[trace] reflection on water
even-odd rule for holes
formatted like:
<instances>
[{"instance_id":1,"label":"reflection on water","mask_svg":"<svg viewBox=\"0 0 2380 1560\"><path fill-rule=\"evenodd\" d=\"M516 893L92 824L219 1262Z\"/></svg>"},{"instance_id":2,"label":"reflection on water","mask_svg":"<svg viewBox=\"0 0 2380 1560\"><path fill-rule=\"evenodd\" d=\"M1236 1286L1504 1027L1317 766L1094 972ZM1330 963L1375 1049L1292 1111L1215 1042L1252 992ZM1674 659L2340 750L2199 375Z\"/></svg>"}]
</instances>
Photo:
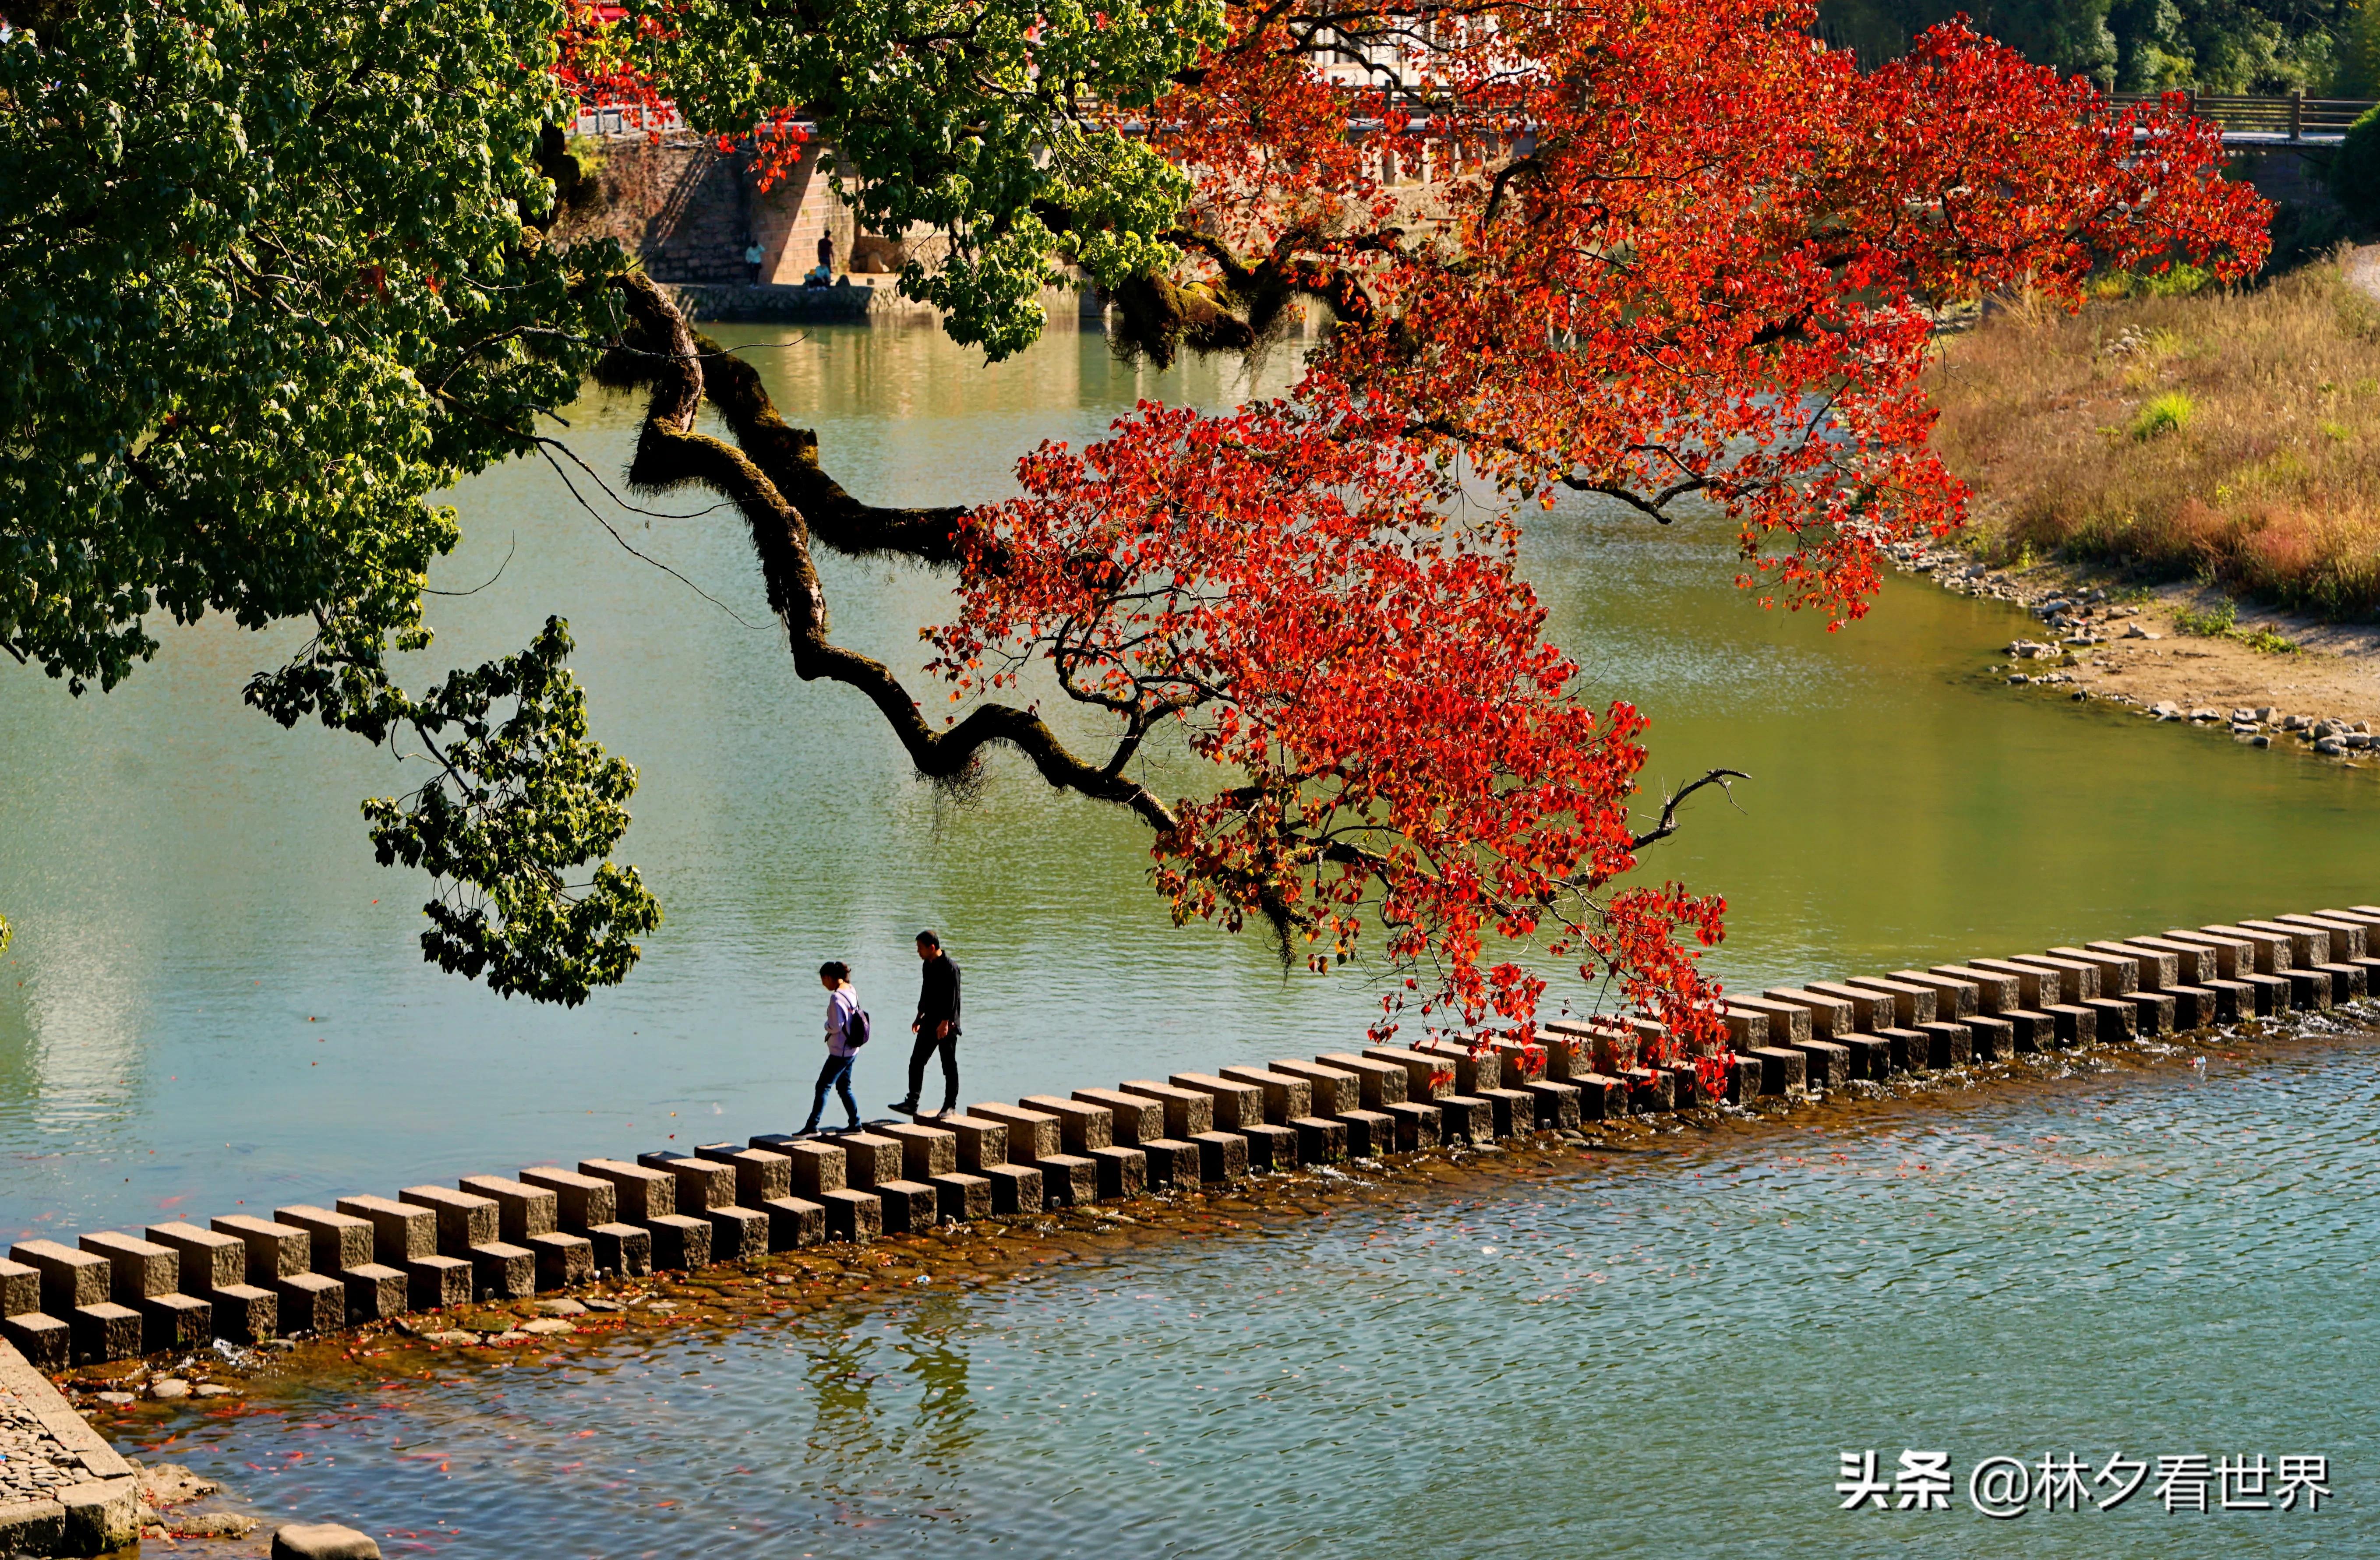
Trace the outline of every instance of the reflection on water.
<instances>
[{"instance_id":1,"label":"reflection on water","mask_svg":"<svg viewBox=\"0 0 2380 1560\"><path fill-rule=\"evenodd\" d=\"M860 699L795 678L735 517L682 494L612 519L729 611L629 557L537 466L521 464L459 489L468 538L437 584L480 593L433 601L440 643L414 676L518 648L551 611L571 621L599 733L643 771L625 848L668 911L631 983L568 1013L500 1000L419 961L420 880L371 865L356 803L416 784L410 772L340 736L280 731L239 705L244 677L293 643L202 627L168 634L162 656L115 695L75 700L37 673L0 664L0 900L20 932L0 972L0 1240L36 1225L94 1229L298 1200L788 1128L807 1107L818 1030L816 963L846 958L874 1011L899 1019L914 987L913 932L937 926L967 970L966 1099L984 1099L1341 1047L1376 1009L1362 976L1286 977L1262 939L1174 928L1147 880L1146 830L1117 811L1059 796L1011 762L965 807L904 771L896 744ZM1535 520L1527 559L1558 635L1601 688L1636 697L1653 717L1651 784L1727 764L1756 777L1728 800L1706 792L1646 869L1728 897L1731 935L1715 961L1730 980L1764 984L2374 897L2380 857L2369 775L2012 694L1977 673L2025 621L2010 610L1896 581L1870 619L1833 636L1809 617L1763 613L1733 588L1727 536L1708 523L1663 527L1574 506ZM996 370L926 331L733 332L854 491L893 502L999 496L1015 454L1045 437L1087 440L1144 395L1222 405L1248 388L1208 364L1157 374L1116 365L1099 340L1062 333ZM946 584L905 566L829 560L824 568L839 637L914 667L917 627L946 611ZM617 470L632 441L634 405L596 396L571 410L572 438L599 469ZM900 1092L894 1043L860 1063L863 1104L876 1110Z\"/></svg>"},{"instance_id":2,"label":"reflection on water","mask_svg":"<svg viewBox=\"0 0 2380 1560\"><path fill-rule=\"evenodd\" d=\"M2352 1046L2010 1093L1946 1116L1897 1115L1818 1138L1801 1129L1590 1161L1553 1181L1338 1211L1278 1240L1179 1240L1032 1280L665 1343L619 1338L568 1364L460 1371L378 1391L293 1387L276 1417L174 1422L171 1456L225 1480L261 1509L426 1534L390 1553L574 1555L1111 1554L2199 1556L2342 1555L2380 1553L2373 1263L2380 1256L2379 1052ZM1985 1456L2325 1455L2335 1497L2319 1512L2168 1514L2153 1502L1992 1522L1967 1506L1962 1472ZM1833 1489L1842 1449L1947 1449L1962 1478L1950 1512L1841 1514Z\"/></svg>"}]
</instances>

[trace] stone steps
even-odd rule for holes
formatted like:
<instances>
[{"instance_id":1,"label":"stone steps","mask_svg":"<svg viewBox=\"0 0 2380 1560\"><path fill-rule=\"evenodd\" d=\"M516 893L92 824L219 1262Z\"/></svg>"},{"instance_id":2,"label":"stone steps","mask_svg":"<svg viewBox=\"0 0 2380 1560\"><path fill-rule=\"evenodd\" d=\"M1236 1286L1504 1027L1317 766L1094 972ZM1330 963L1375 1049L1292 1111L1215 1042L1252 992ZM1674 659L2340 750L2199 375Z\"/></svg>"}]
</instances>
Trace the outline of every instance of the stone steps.
<instances>
[{"instance_id":1,"label":"stone steps","mask_svg":"<svg viewBox=\"0 0 2380 1560\"><path fill-rule=\"evenodd\" d=\"M1017 1215L1237 1180L1251 1174L1576 1127L1619 1116L1696 1108L1707 1089L1738 1106L2142 1034L2165 1034L2366 998L2380 961L2380 906L2278 915L1771 990L1725 1001L1730 1049L1700 1060L1678 1055L1659 1025L1642 1019L1546 1022L1537 1041L1365 1048L1042 1094L823 1138L783 1134L487 1176L252 1215L18 1243L0 1264L0 1336L42 1372L202 1345L212 1336L244 1344L586 1283L601 1272L635 1276L989 1216Z\"/></svg>"}]
</instances>

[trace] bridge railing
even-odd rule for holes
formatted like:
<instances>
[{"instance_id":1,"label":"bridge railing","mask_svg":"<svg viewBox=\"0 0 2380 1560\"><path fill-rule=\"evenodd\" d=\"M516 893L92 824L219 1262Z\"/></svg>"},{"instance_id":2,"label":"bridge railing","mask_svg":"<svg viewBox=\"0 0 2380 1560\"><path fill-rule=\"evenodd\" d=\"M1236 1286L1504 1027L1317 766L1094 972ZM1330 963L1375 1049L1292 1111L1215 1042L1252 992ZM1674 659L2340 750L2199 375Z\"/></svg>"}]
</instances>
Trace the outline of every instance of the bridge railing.
<instances>
[{"instance_id":1,"label":"bridge railing","mask_svg":"<svg viewBox=\"0 0 2380 1560\"><path fill-rule=\"evenodd\" d=\"M2356 118L2380 103L2369 99L2310 98L2301 93L2284 95L2238 95L2183 91L2188 113L2220 124L2228 136L2257 137L2288 141L2335 140L2342 137ZM2152 92L2110 92L2107 98L2111 108L2119 110L2137 105L2155 107L2163 95Z\"/></svg>"},{"instance_id":2,"label":"bridge railing","mask_svg":"<svg viewBox=\"0 0 2380 1560\"><path fill-rule=\"evenodd\" d=\"M582 103L570 133L586 138L640 138L686 130L687 126L674 103Z\"/></svg>"}]
</instances>

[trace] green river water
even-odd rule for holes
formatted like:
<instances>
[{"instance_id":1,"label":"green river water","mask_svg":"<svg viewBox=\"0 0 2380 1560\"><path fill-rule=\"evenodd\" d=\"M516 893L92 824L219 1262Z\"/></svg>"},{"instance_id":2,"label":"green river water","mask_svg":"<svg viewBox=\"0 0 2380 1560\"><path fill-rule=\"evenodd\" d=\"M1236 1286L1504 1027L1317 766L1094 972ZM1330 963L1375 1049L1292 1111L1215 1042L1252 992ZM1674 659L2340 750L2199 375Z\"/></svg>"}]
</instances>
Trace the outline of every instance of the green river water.
<instances>
[{"instance_id":1,"label":"green river water","mask_svg":"<svg viewBox=\"0 0 2380 1560\"><path fill-rule=\"evenodd\" d=\"M2372 1058L2348 1045L2279 1067L2011 1101L1953 1125L1879 1128L1829 1167L1770 1147L1589 1167L1562 1193L1346 1219L1312 1243L1195 1247L1004 1294L899 1308L874 1320L427 1390L408 1406L296 1402L337 1448L297 1478L254 1421L199 1434L219 1469L458 1554L2380 1554L2362 1447L2372 1416ZM1146 880L1145 835L1127 816L1054 795L1012 762L966 806L905 775L895 744L856 697L795 679L733 515L614 523L724 604L717 607L623 551L540 467L519 465L464 485L467 541L436 583L479 593L436 602L440 665L516 648L550 611L570 619L599 733L644 774L625 846L669 913L629 984L568 1013L504 1002L419 961L419 880L372 865L355 803L417 782L350 739L281 731L239 706L241 681L286 646L209 625L176 633L125 689L76 701L34 671L0 667L0 904L19 930L0 973L0 1234L114 1228L793 1127L817 1058L817 961L845 957L880 1022L906 1016L915 929L937 925L967 972L966 1099L989 1099L1342 1046L1377 998L1362 976L1287 977L1262 941L1173 926ZM2009 689L1984 669L2030 622L2012 609L1895 579L1867 620L1835 635L1736 591L1725 533L1572 508L1533 520L1527 562L1564 647L1653 718L1651 786L1723 765L1750 772L1733 800L1705 793L1647 867L1730 901L1719 973L1755 986L2380 897L2372 775ZM1045 436L1085 440L1144 395L1222 405L1245 388L1211 367L1135 373L1072 333L995 371L925 332L735 333L852 490L885 501L998 497L1015 454ZM1829 1494L1840 1449L1953 1444L1955 1461L2073 1449L2329 1454L2338 1496L2318 1516L2118 1512L1991 1523L1968 1510L1847 1526ZM837 634L907 664L945 587L921 571L830 562ZM635 409L593 400L572 411L573 440L600 470L619 467ZM605 1427L586 1480L541 1479L581 1419ZM868 1111L899 1094L890 1040L859 1067ZM405 1447L458 1449L431 1483Z\"/></svg>"}]
</instances>

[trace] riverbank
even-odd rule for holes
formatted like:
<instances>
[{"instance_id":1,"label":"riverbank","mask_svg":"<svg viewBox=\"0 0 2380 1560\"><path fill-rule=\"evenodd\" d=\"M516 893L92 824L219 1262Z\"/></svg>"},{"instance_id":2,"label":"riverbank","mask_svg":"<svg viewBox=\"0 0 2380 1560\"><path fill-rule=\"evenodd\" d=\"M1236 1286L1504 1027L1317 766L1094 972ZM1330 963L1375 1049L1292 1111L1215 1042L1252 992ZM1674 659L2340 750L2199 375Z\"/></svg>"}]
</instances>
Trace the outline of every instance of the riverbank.
<instances>
[{"instance_id":1,"label":"riverbank","mask_svg":"<svg viewBox=\"0 0 2380 1560\"><path fill-rule=\"evenodd\" d=\"M2113 571L2135 585L2202 580L2240 599L2324 622L2369 622L2380 609L2380 378L2371 359L2380 310L2367 285L2368 255L2350 251L2248 290L2099 300L2075 315L2022 300L1992 310L1971 330L1947 338L1926 382L1940 414L1934 442L1950 467L1977 490L1966 548L1984 562L2002 565L2052 556Z\"/></svg>"},{"instance_id":2,"label":"riverbank","mask_svg":"<svg viewBox=\"0 0 2380 1560\"><path fill-rule=\"evenodd\" d=\"M2251 744L2260 738L2356 766L2369 744L2347 740L2380 729L2380 625L2330 623L2242 604L2217 587L2194 582L2143 587L2116 571L2062 561L1995 567L1955 547L1893 549L1893 560L1903 571L1929 576L1945 590L2019 604L2043 622L2041 632L1992 648L1983 671L2011 684L2080 700L2102 699L2163 718L2218 727ZM2337 735L2337 750L2316 747Z\"/></svg>"}]
</instances>

